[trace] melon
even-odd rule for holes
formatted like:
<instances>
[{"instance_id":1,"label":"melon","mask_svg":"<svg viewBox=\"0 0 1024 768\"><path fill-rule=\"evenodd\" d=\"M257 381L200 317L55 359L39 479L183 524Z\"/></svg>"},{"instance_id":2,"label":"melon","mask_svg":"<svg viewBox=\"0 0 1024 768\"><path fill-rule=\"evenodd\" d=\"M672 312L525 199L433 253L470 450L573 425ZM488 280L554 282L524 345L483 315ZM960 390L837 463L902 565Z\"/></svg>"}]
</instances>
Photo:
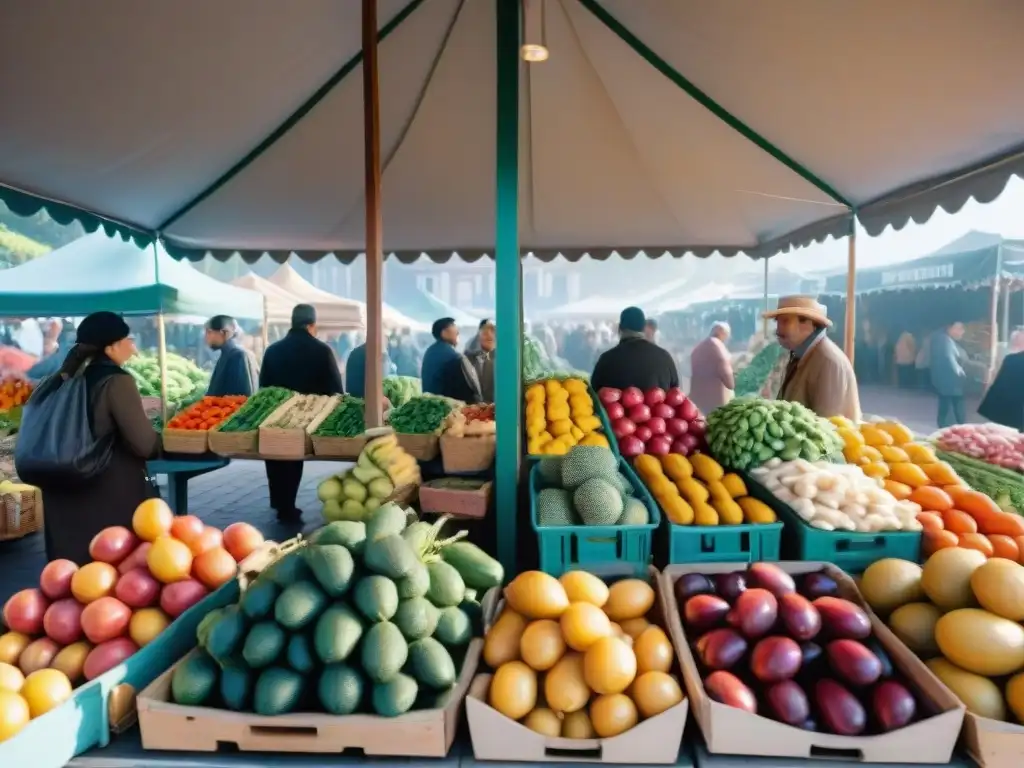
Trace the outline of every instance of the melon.
<instances>
[{"instance_id":1,"label":"melon","mask_svg":"<svg viewBox=\"0 0 1024 768\"><path fill-rule=\"evenodd\" d=\"M918 564L905 560L894 558L885 558L870 565L861 576L860 590L864 598L874 611L885 615L905 604L921 600L923 596L921 585L922 577L922 568Z\"/></svg>"},{"instance_id":2,"label":"melon","mask_svg":"<svg viewBox=\"0 0 1024 768\"><path fill-rule=\"evenodd\" d=\"M929 557L922 570L921 587L928 599L940 609L945 612L977 605L971 585L971 578L974 572L987 561L986 555L977 550L954 547L939 550Z\"/></svg>"},{"instance_id":3,"label":"melon","mask_svg":"<svg viewBox=\"0 0 1024 768\"><path fill-rule=\"evenodd\" d=\"M970 582L974 594L980 605L988 611L1004 618L1019 622L1024 619L1024 566L1008 559L1000 558L991 558L973 572Z\"/></svg>"},{"instance_id":4,"label":"melon","mask_svg":"<svg viewBox=\"0 0 1024 768\"><path fill-rule=\"evenodd\" d=\"M939 649L946 659L969 672L988 677L993 677L1012 674L1024 668L1024 627L1017 623L980 609L966 608L952 611L938 620L935 630L935 638Z\"/></svg>"},{"instance_id":5,"label":"melon","mask_svg":"<svg viewBox=\"0 0 1024 768\"><path fill-rule=\"evenodd\" d=\"M944 658L935 658L925 662L931 672L963 702L969 712L975 715L1002 721L1007 718L1002 694L997 685L987 678L961 669Z\"/></svg>"},{"instance_id":6,"label":"melon","mask_svg":"<svg viewBox=\"0 0 1024 768\"><path fill-rule=\"evenodd\" d=\"M942 615L941 611L932 604L923 602L913 602L902 606L893 611L888 620L889 627L898 638L920 658L929 658L937 654L938 650L935 640L935 627Z\"/></svg>"}]
</instances>

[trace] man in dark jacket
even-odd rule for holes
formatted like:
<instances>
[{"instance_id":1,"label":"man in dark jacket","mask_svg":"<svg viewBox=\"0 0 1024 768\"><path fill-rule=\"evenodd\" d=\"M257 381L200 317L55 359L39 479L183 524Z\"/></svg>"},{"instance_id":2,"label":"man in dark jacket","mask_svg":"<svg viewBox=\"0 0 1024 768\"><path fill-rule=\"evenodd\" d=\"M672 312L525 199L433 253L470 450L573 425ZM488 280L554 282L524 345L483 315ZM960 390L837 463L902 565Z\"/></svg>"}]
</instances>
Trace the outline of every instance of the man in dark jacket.
<instances>
[{"instance_id":1,"label":"man in dark jacket","mask_svg":"<svg viewBox=\"0 0 1024 768\"><path fill-rule=\"evenodd\" d=\"M471 404L482 403L479 379L473 366L465 356L457 350L459 332L454 319L449 317L436 320L432 327L432 334L435 341L424 353L421 372L422 388L423 392L449 397Z\"/></svg>"},{"instance_id":2,"label":"man in dark jacket","mask_svg":"<svg viewBox=\"0 0 1024 768\"><path fill-rule=\"evenodd\" d=\"M480 391L483 402L494 403L494 359L496 343L496 327L493 321L489 319L483 319L480 324L476 335L477 349L467 352L466 356L475 369L480 385Z\"/></svg>"},{"instance_id":3,"label":"man in dark jacket","mask_svg":"<svg viewBox=\"0 0 1024 768\"><path fill-rule=\"evenodd\" d=\"M1024 351L1016 351L1006 356L993 383L989 388L978 408L978 414L991 421L1020 431L1024 429Z\"/></svg>"},{"instance_id":4,"label":"man in dark jacket","mask_svg":"<svg viewBox=\"0 0 1024 768\"><path fill-rule=\"evenodd\" d=\"M366 356L367 347L365 342L354 348L349 354L345 369L345 386L348 393L361 398L365 396ZM386 350L383 354L382 369L382 378L395 374L395 368Z\"/></svg>"},{"instance_id":5,"label":"man in dark jacket","mask_svg":"<svg viewBox=\"0 0 1024 768\"><path fill-rule=\"evenodd\" d=\"M930 372L932 385L938 396L937 424L941 428L966 423L966 412L964 396L967 377L963 365L967 358L965 353L958 343L963 337L965 330L964 323L957 321L934 333L930 341Z\"/></svg>"},{"instance_id":6,"label":"man in dark jacket","mask_svg":"<svg viewBox=\"0 0 1024 768\"><path fill-rule=\"evenodd\" d=\"M205 330L205 340L210 349L220 353L213 371L206 394L212 396L231 396L236 395L251 396L258 386L259 376L259 368L254 354L239 345L235 338L238 331L237 324L232 317L225 315L216 315L207 322Z\"/></svg>"},{"instance_id":7,"label":"man in dark jacket","mask_svg":"<svg viewBox=\"0 0 1024 768\"><path fill-rule=\"evenodd\" d=\"M330 347L316 338L316 313L313 305L299 304L292 310L291 327L286 336L267 347L258 383L261 388L273 386L288 388L298 393L324 395L342 394L344 390L337 361ZM266 467L271 507L276 511L279 519L286 522L301 522L302 511L294 505L303 474L303 461L266 460Z\"/></svg>"},{"instance_id":8,"label":"man in dark jacket","mask_svg":"<svg viewBox=\"0 0 1024 768\"><path fill-rule=\"evenodd\" d=\"M605 387L622 389L633 386L645 391L657 387L664 389L679 386L679 378L675 363L670 353L645 338L646 318L644 312L636 307L628 307L620 314L619 329L619 344L601 354L595 366L590 381L595 390Z\"/></svg>"}]
</instances>

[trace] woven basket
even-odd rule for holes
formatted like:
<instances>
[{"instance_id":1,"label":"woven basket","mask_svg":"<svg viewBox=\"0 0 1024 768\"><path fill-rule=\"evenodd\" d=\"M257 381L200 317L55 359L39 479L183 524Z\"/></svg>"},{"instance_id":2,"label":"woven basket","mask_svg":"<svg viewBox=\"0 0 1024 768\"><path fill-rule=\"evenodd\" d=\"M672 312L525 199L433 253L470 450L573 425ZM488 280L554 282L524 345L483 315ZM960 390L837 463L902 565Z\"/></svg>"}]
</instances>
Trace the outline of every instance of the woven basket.
<instances>
[{"instance_id":1,"label":"woven basket","mask_svg":"<svg viewBox=\"0 0 1024 768\"><path fill-rule=\"evenodd\" d=\"M369 440L364 437L349 438L333 436L322 436L312 435L313 453L318 457L356 460Z\"/></svg>"},{"instance_id":2,"label":"woven basket","mask_svg":"<svg viewBox=\"0 0 1024 768\"><path fill-rule=\"evenodd\" d=\"M259 440L259 431L255 430L240 432L223 432L219 430L210 430L208 434L208 440L209 450L221 456L258 456Z\"/></svg>"},{"instance_id":3,"label":"woven basket","mask_svg":"<svg viewBox=\"0 0 1024 768\"><path fill-rule=\"evenodd\" d=\"M164 451L170 453L195 454L205 454L209 449L208 430L194 430L172 429L165 428L162 433L162 440Z\"/></svg>"},{"instance_id":4,"label":"woven basket","mask_svg":"<svg viewBox=\"0 0 1024 768\"><path fill-rule=\"evenodd\" d=\"M40 530L43 524L43 507L42 494L39 489L34 488L30 490L0 492L0 541L19 539Z\"/></svg>"},{"instance_id":5,"label":"woven basket","mask_svg":"<svg viewBox=\"0 0 1024 768\"><path fill-rule=\"evenodd\" d=\"M439 437L435 434L424 435L396 433L398 444L408 453L419 461L430 461L437 457L439 450Z\"/></svg>"},{"instance_id":6,"label":"woven basket","mask_svg":"<svg viewBox=\"0 0 1024 768\"><path fill-rule=\"evenodd\" d=\"M482 472L488 469L493 465L496 449L496 435L488 435L457 437L446 435L441 436L439 443L444 472L450 474Z\"/></svg>"},{"instance_id":7,"label":"woven basket","mask_svg":"<svg viewBox=\"0 0 1024 768\"><path fill-rule=\"evenodd\" d=\"M418 498L419 485L413 484L407 484L396 489L384 502L393 502L405 506L409 506L416 502Z\"/></svg>"},{"instance_id":8,"label":"woven basket","mask_svg":"<svg viewBox=\"0 0 1024 768\"><path fill-rule=\"evenodd\" d=\"M258 449L261 456L286 459L303 459L313 454L313 447L310 434L303 428L269 428L261 427L258 431Z\"/></svg>"}]
</instances>

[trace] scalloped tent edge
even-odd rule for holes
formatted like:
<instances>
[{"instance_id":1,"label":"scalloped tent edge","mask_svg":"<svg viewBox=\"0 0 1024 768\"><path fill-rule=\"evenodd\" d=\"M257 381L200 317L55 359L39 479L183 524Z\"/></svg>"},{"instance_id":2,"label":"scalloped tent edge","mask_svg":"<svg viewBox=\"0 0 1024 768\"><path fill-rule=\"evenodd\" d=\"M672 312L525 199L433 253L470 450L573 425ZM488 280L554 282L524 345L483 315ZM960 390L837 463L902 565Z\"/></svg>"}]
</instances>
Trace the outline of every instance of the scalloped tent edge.
<instances>
[{"instance_id":1,"label":"scalloped tent edge","mask_svg":"<svg viewBox=\"0 0 1024 768\"><path fill-rule=\"evenodd\" d=\"M613 247L522 249L544 262L560 257L574 262L587 256L602 261L615 253L629 260L642 253L651 258L691 254L703 259L717 253L728 258L743 253L752 258L767 258L797 248L850 235L856 220L870 236L877 236L890 226L899 231L911 221L923 225L939 208L955 214L970 198L986 204L999 196L1012 176L1024 177L1024 145L978 163L890 191L879 198L856 206L722 107L658 55L596 0L577 1L647 62L715 116L829 196L847 206L849 211L810 223L752 247L729 244L709 245L642 245ZM157 232L89 210L0 183L0 199L17 215L30 216L43 209L61 225L77 221L90 233L102 230L110 237L119 237L144 249L158 238L172 257L197 261L209 255L221 261L237 255L251 263L265 256L282 263L293 255L309 263L331 255L346 264L363 254L362 250L309 251L208 249L183 247ZM171 217L169 223L216 190L297 124L321 99L358 67L362 60L361 50L258 146ZM468 246L464 248L425 251L393 250L388 255L406 264L424 256L440 264L456 258L469 262L493 257L493 247ZM377 35L381 41L419 8L423 0L411 0Z\"/></svg>"}]
</instances>

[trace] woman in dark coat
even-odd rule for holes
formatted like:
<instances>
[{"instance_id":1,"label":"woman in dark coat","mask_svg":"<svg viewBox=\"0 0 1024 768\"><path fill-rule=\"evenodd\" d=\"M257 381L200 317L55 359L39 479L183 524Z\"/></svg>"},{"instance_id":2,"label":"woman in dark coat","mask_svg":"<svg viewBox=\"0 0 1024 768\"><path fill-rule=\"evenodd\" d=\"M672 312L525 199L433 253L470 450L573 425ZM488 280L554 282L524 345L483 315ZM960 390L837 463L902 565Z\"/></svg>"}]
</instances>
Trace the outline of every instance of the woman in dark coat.
<instances>
[{"instance_id":1,"label":"woman in dark coat","mask_svg":"<svg viewBox=\"0 0 1024 768\"><path fill-rule=\"evenodd\" d=\"M1018 430L1024 430L1024 351L1009 354L1005 358L996 377L978 408L978 414L991 421Z\"/></svg>"},{"instance_id":2,"label":"woman in dark coat","mask_svg":"<svg viewBox=\"0 0 1024 768\"><path fill-rule=\"evenodd\" d=\"M110 312L97 312L86 317L78 327L75 346L71 348L57 376L67 379L85 366L84 374L88 396L90 425L96 438L114 433L113 454L109 465L83 487L41 487L45 513L44 534L47 559L65 558L82 565L90 561L88 550L92 538L107 526L131 526L133 512L142 501L155 495L147 476L146 461L159 451L159 437L146 415L134 379L120 366L137 352L129 327L120 316Z\"/></svg>"}]
</instances>

